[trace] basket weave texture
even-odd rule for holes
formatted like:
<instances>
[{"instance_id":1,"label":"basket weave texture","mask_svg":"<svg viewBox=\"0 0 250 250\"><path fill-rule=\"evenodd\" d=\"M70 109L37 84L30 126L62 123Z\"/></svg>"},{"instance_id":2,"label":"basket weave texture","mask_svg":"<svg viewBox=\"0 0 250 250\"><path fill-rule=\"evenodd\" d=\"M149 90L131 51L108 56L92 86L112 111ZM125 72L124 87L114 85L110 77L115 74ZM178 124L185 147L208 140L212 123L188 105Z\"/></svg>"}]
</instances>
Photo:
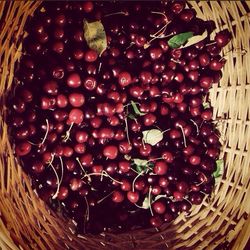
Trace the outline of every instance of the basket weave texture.
<instances>
[{"instance_id":1,"label":"basket weave texture","mask_svg":"<svg viewBox=\"0 0 250 250\"><path fill-rule=\"evenodd\" d=\"M13 156L12 148L8 138L6 121L6 95L15 81L14 76L14 69L22 54L22 40L25 35L24 26L28 19L40 5L41 1L0 1L0 140L0 249L7 250L28 249L43 250L78 249L214 249L243 249L250 235L250 121L250 54L249 50L250 32L250 1L189 1L190 5L196 10L199 17L205 20L212 20L216 23L217 31L227 28L233 33L233 40L223 51L223 55L227 60L223 73L223 77L219 84L214 85L210 93L210 97L214 112L213 116L222 135L223 144L222 155L225 160L225 171L212 196L206 198L202 204L193 208L191 213L188 217L182 214L171 224L165 225L158 231L152 229L135 231L117 235L107 233L97 236L86 235L77 237L71 234L70 230L65 221L51 212L32 190L30 180L23 172Z\"/></svg>"}]
</instances>

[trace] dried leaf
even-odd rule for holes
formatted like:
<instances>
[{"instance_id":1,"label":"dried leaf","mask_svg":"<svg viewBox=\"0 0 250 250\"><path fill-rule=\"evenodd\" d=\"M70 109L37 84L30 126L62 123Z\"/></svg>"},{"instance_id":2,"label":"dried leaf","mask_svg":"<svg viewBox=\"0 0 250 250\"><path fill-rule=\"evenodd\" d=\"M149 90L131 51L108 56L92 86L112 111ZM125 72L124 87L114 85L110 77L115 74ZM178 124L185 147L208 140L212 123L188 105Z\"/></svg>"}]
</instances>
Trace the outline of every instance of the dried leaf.
<instances>
[{"instance_id":1,"label":"dried leaf","mask_svg":"<svg viewBox=\"0 0 250 250\"><path fill-rule=\"evenodd\" d=\"M193 36L193 32L183 32L185 33L181 33L174 36L170 39L168 41L168 45L172 48L178 48L182 46L184 44Z\"/></svg>"},{"instance_id":2,"label":"dried leaf","mask_svg":"<svg viewBox=\"0 0 250 250\"><path fill-rule=\"evenodd\" d=\"M89 47L90 48L94 50L99 54L101 54L107 47L107 40L105 31L103 26L101 22L99 21L92 22L90 23L85 20L84 21L84 28L83 26L84 32L84 37Z\"/></svg>"},{"instance_id":3,"label":"dried leaf","mask_svg":"<svg viewBox=\"0 0 250 250\"><path fill-rule=\"evenodd\" d=\"M153 146L155 145L163 139L163 134L161 130L157 129L150 129L152 130L147 130L142 132L143 136L143 138L144 142Z\"/></svg>"},{"instance_id":4,"label":"dried leaf","mask_svg":"<svg viewBox=\"0 0 250 250\"><path fill-rule=\"evenodd\" d=\"M184 46L181 47L184 48L185 48L193 45L205 39L208 35L208 34L207 30L205 30L202 35L198 35L190 37L187 42Z\"/></svg>"}]
</instances>

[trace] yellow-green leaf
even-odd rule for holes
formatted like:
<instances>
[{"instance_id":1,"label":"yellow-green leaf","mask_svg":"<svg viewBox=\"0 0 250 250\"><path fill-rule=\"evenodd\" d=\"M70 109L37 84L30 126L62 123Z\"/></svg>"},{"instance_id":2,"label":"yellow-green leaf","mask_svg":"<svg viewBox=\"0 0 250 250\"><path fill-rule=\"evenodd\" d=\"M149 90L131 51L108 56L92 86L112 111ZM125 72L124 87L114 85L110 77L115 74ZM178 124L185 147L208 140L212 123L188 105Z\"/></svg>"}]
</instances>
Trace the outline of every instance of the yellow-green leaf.
<instances>
[{"instance_id":1,"label":"yellow-green leaf","mask_svg":"<svg viewBox=\"0 0 250 250\"><path fill-rule=\"evenodd\" d=\"M104 27L100 21L90 22L84 20L84 26L83 24L84 33L84 37L89 47L90 48L94 50L99 54L101 54L107 47L107 42L106 33Z\"/></svg>"}]
</instances>

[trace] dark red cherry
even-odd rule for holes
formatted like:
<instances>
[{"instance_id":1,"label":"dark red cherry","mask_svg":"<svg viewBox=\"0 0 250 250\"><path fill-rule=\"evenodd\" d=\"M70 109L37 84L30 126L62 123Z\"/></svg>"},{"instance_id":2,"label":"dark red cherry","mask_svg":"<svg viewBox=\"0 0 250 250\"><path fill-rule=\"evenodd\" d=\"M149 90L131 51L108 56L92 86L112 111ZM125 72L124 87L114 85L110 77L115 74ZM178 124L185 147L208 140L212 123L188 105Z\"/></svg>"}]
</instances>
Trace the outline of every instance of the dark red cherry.
<instances>
[{"instance_id":1,"label":"dark red cherry","mask_svg":"<svg viewBox=\"0 0 250 250\"><path fill-rule=\"evenodd\" d=\"M118 153L118 148L116 146L112 145L109 145L105 146L103 150L103 154L106 158L111 159L115 159L117 157Z\"/></svg>"},{"instance_id":2,"label":"dark red cherry","mask_svg":"<svg viewBox=\"0 0 250 250\"><path fill-rule=\"evenodd\" d=\"M137 203L139 199L139 192L137 191L132 192L134 191L128 191L127 194L127 199L132 203Z\"/></svg>"},{"instance_id":3,"label":"dark red cherry","mask_svg":"<svg viewBox=\"0 0 250 250\"><path fill-rule=\"evenodd\" d=\"M128 86L131 82L132 80L132 78L129 72L124 72L126 71L122 72L121 72L118 77L118 81L121 86L124 87Z\"/></svg>"},{"instance_id":4,"label":"dark red cherry","mask_svg":"<svg viewBox=\"0 0 250 250\"><path fill-rule=\"evenodd\" d=\"M79 74L77 73L72 73L68 76L67 81L67 85L72 88L75 88L80 87L81 83L81 79Z\"/></svg>"}]
</instances>

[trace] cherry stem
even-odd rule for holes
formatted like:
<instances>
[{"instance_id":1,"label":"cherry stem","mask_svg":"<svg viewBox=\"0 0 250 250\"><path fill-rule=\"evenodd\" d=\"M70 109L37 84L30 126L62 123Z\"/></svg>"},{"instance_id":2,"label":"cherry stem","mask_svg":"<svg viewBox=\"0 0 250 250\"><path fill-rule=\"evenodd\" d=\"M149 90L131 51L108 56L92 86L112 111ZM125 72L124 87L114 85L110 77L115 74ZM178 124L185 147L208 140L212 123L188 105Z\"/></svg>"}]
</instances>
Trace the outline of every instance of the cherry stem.
<instances>
[{"instance_id":1,"label":"cherry stem","mask_svg":"<svg viewBox=\"0 0 250 250\"><path fill-rule=\"evenodd\" d=\"M64 174L64 170L63 161L61 156L59 156L61 167L61 177L59 185L60 184L61 185L63 178Z\"/></svg>"},{"instance_id":2,"label":"cherry stem","mask_svg":"<svg viewBox=\"0 0 250 250\"><path fill-rule=\"evenodd\" d=\"M129 139L128 125L127 116L125 119L125 129L127 138L129 145L131 145L130 138Z\"/></svg>"},{"instance_id":3,"label":"cherry stem","mask_svg":"<svg viewBox=\"0 0 250 250\"><path fill-rule=\"evenodd\" d=\"M138 174L141 174L135 170L136 169L131 168L132 171Z\"/></svg>"},{"instance_id":4,"label":"cherry stem","mask_svg":"<svg viewBox=\"0 0 250 250\"><path fill-rule=\"evenodd\" d=\"M57 198L59 190L60 182L60 180L58 174L56 170L52 164L54 160L55 156L56 155L52 154L52 158L48 164L52 169L54 171L57 181L57 188L56 193L52 196L52 200L53 199Z\"/></svg>"},{"instance_id":5,"label":"cherry stem","mask_svg":"<svg viewBox=\"0 0 250 250\"><path fill-rule=\"evenodd\" d=\"M123 183L119 181L110 176L107 172L103 170L101 173L93 173L87 174L85 175L89 177L92 176L104 176L109 178L115 182L120 183L118 184L122 184Z\"/></svg>"},{"instance_id":6,"label":"cherry stem","mask_svg":"<svg viewBox=\"0 0 250 250\"><path fill-rule=\"evenodd\" d=\"M123 15L127 16L128 14L128 12L124 12L120 11L122 12L109 13L111 14L104 15L104 17L107 17L115 15Z\"/></svg>"},{"instance_id":7,"label":"cherry stem","mask_svg":"<svg viewBox=\"0 0 250 250\"><path fill-rule=\"evenodd\" d=\"M204 46L207 46L211 45L216 44L216 42L215 40L214 42L208 43Z\"/></svg>"},{"instance_id":8,"label":"cherry stem","mask_svg":"<svg viewBox=\"0 0 250 250\"><path fill-rule=\"evenodd\" d=\"M105 196L101 199L97 201L97 204L99 204L107 198L115 192L113 190L112 192Z\"/></svg>"},{"instance_id":9,"label":"cherry stem","mask_svg":"<svg viewBox=\"0 0 250 250\"><path fill-rule=\"evenodd\" d=\"M145 149L145 142L143 138L142 141L143 149Z\"/></svg>"},{"instance_id":10,"label":"cherry stem","mask_svg":"<svg viewBox=\"0 0 250 250\"><path fill-rule=\"evenodd\" d=\"M192 207L192 204L188 199L184 197L183 199L186 200Z\"/></svg>"},{"instance_id":11,"label":"cherry stem","mask_svg":"<svg viewBox=\"0 0 250 250\"><path fill-rule=\"evenodd\" d=\"M151 11L152 14L158 14L163 16L167 19L165 20L169 19L167 17L163 12ZM167 21L166 20L166 22L167 22Z\"/></svg>"},{"instance_id":12,"label":"cherry stem","mask_svg":"<svg viewBox=\"0 0 250 250\"><path fill-rule=\"evenodd\" d=\"M148 194L149 204L150 212L152 216L154 215L152 210L151 203L151 198L152 186L150 186L149 189L149 196Z\"/></svg>"},{"instance_id":13,"label":"cherry stem","mask_svg":"<svg viewBox=\"0 0 250 250\"><path fill-rule=\"evenodd\" d=\"M39 143L34 143L30 141L29 142L30 144L35 146L39 146L39 147L44 144L44 143L47 138L49 130L49 124L48 119L44 120L46 121L46 130L43 140Z\"/></svg>"},{"instance_id":14,"label":"cherry stem","mask_svg":"<svg viewBox=\"0 0 250 250\"><path fill-rule=\"evenodd\" d=\"M184 145L185 149L187 147L185 134L184 133L183 127L180 125L177 126L181 129L181 130L183 137Z\"/></svg>"},{"instance_id":15,"label":"cherry stem","mask_svg":"<svg viewBox=\"0 0 250 250\"><path fill-rule=\"evenodd\" d=\"M98 74L100 72L102 64L102 62L100 62L98 69Z\"/></svg>"},{"instance_id":16,"label":"cherry stem","mask_svg":"<svg viewBox=\"0 0 250 250\"><path fill-rule=\"evenodd\" d=\"M70 139L70 132L74 124L75 123L71 123L69 128L66 132L66 136L65 134L63 141L66 142Z\"/></svg>"},{"instance_id":17,"label":"cherry stem","mask_svg":"<svg viewBox=\"0 0 250 250\"><path fill-rule=\"evenodd\" d=\"M85 220L89 221L89 204L87 199L84 195L84 197L87 207L85 216Z\"/></svg>"},{"instance_id":18,"label":"cherry stem","mask_svg":"<svg viewBox=\"0 0 250 250\"><path fill-rule=\"evenodd\" d=\"M189 120L195 125L196 129L197 135L199 135L199 128L196 122L192 119Z\"/></svg>"},{"instance_id":19,"label":"cherry stem","mask_svg":"<svg viewBox=\"0 0 250 250\"><path fill-rule=\"evenodd\" d=\"M161 132L163 134L171 129L167 129Z\"/></svg>"},{"instance_id":20,"label":"cherry stem","mask_svg":"<svg viewBox=\"0 0 250 250\"><path fill-rule=\"evenodd\" d=\"M156 158L148 160L147 162L153 162L154 161L163 159L163 157L158 157L160 158Z\"/></svg>"},{"instance_id":21,"label":"cherry stem","mask_svg":"<svg viewBox=\"0 0 250 250\"><path fill-rule=\"evenodd\" d=\"M82 171L84 174L85 175L87 175L87 173L84 169L78 157L76 157L76 159L80 166Z\"/></svg>"},{"instance_id":22,"label":"cherry stem","mask_svg":"<svg viewBox=\"0 0 250 250\"><path fill-rule=\"evenodd\" d=\"M46 132L42 141L40 144L40 145L44 144L45 141L48 135L49 129L49 123L47 118L46 121Z\"/></svg>"},{"instance_id":23,"label":"cherry stem","mask_svg":"<svg viewBox=\"0 0 250 250\"><path fill-rule=\"evenodd\" d=\"M144 171L143 171L137 175L134 179L132 183L132 189L133 193L135 189L134 185L135 187L135 182L140 176L144 174Z\"/></svg>"}]
</instances>

